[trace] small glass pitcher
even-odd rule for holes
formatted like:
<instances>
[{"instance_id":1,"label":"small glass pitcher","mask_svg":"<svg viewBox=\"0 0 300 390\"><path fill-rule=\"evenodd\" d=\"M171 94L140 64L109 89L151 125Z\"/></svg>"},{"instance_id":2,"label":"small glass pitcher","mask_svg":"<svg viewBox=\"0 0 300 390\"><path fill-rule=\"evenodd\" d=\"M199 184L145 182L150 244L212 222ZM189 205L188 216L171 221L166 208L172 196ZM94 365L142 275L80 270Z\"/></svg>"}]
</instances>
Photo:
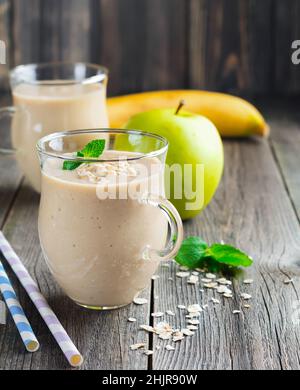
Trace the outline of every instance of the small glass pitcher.
<instances>
[{"instance_id":1,"label":"small glass pitcher","mask_svg":"<svg viewBox=\"0 0 300 390\"><path fill-rule=\"evenodd\" d=\"M22 170L35 190L40 192L40 175L38 161L35 150L35 145L40 138L55 131L91 128L108 127L108 119L106 105L106 91L108 76L107 69L98 65L79 63L46 63L39 64L20 65L11 71L10 78L13 100L13 107L0 108L0 119L8 115L12 117L11 134L11 149L0 149L0 154L7 153L15 153L18 162Z\"/></svg>"}]
</instances>

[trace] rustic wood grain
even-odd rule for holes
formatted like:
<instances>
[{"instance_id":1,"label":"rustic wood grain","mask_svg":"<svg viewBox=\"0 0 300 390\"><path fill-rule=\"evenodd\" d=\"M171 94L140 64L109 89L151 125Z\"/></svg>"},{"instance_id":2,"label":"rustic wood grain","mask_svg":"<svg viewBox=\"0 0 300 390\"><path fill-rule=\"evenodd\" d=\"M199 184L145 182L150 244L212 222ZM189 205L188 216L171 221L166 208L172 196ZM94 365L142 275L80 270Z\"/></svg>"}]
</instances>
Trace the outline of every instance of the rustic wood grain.
<instances>
[{"instance_id":1,"label":"rustic wood grain","mask_svg":"<svg viewBox=\"0 0 300 390\"><path fill-rule=\"evenodd\" d=\"M299 153L300 147L300 126L299 99L292 99L285 101L273 99L273 103L262 103L262 109L265 113L271 129L270 142L288 192L300 222L300 175L299 171L300 161Z\"/></svg>"},{"instance_id":2,"label":"rustic wood grain","mask_svg":"<svg viewBox=\"0 0 300 390\"><path fill-rule=\"evenodd\" d=\"M222 184L214 200L206 211L198 218L185 224L185 235L200 235L210 243L223 240L227 243L236 245L253 256L255 265L247 272L247 276L254 279L253 286L245 286L239 281L234 283L234 299L230 300L220 297L221 305L215 305L209 300L213 296L218 297L218 293L206 290L201 294L199 286L187 285L186 279L176 278L174 264L171 270L164 268L160 279L155 281L154 295L159 297L154 303L154 311L172 310L178 313L177 304L209 304L208 310L201 314L199 329L194 336L176 344L176 350L170 352L162 348L167 344L154 337L154 347L161 345L160 349L153 354L153 369L299 369L300 365L299 347L300 341L300 327L293 323L293 316L297 315L294 305L299 304L300 284L300 231L299 224L279 173L267 141L260 140L236 141L225 141L226 163ZM252 296L251 309L242 308L240 296L240 292L249 292ZM174 326L185 327L183 311ZM282 283L289 277L293 277L294 283L287 285ZM243 314L235 315L231 312L236 309L241 309ZM168 280L170 274L174 282ZM172 323L173 319L167 318Z\"/></svg>"},{"instance_id":3,"label":"rustic wood grain","mask_svg":"<svg viewBox=\"0 0 300 390\"><path fill-rule=\"evenodd\" d=\"M291 0L287 2L283 2L279 0L275 0L274 7L274 36L273 49L274 53L272 57L272 67L274 70L274 92L280 95L290 95L299 93L300 87L300 73L299 69L300 65L294 65L291 60L292 50L291 46L293 41L300 39L300 28L299 24L300 14L300 2L297 0Z\"/></svg>"},{"instance_id":4,"label":"rustic wood grain","mask_svg":"<svg viewBox=\"0 0 300 390\"><path fill-rule=\"evenodd\" d=\"M94 312L80 308L70 301L62 292L53 279L46 267L40 248L37 229L37 223L39 196L30 189L25 182L22 187L4 228L4 232L16 251L21 257L30 274L34 277L44 295L71 337L85 358L85 362L81 369L147 369L148 359L146 355L139 355L139 351L130 351L130 345L139 342L148 342L148 336L136 331L139 323L148 323L149 313L149 305L137 306L133 304L123 309L109 312ZM39 316L27 295L8 268L9 273L25 311L29 318L40 342L41 346L40 350L33 354L26 353L10 316L7 326L0 328L0 369L69 369L68 364L48 329ZM137 323L127 323L128 316L137 318ZM150 290L146 290L142 296L148 297L150 302Z\"/></svg>"},{"instance_id":5,"label":"rustic wood grain","mask_svg":"<svg viewBox=\"0 0 300 390\"><path fill-rule=\"evenodd\" d=\"M93 62L101 63L110 69L110 76L109 93L113 95L123 93L128 93L142 90L174 88L184 87L186 83L187 46L186 21L186 3L181 0L146 0L142 1L136 0L99 0L99 4L94 4L92 31L91 39L93 44L92 55Z\"/></svg>"},{"instance_id":6,"label":"rustic wood grain","mask_svg":"<svg viewBox=\"0 0 300 390\"><path fill-rule=\"evenodd\" d=\"M272 49L271 45L272 41L272 0L261 0L190 0L189 17L189 86L193 88L202 88L242 94L251 94L264 93L270 90L272 80L271 63Z\"/></svg>"},{"instance_id":7,"label":"rustic wood grain","mask_svg":"<svg viewBox=\"0 0 300 390\"><path fill-rule=\"evenodd\" d=\"M114 0L54 0L50 1L34 0L1 0L0 5L0 34L6 37L10 51L11 65L32 62L59 61L83 61L100 63L109 67L111 72L109 94L113 95L153 89L179 88L190 87L225 91L245 95L294 94L300 91L300 78L297 66L291 63L291 42L299 37L299 24L300 6L298 0L281 1L277 0Z\"/></svg>"},{"instance_id":8,"label":"rustic wood grain","mask_svg":"<svg viewBox=\"0 0 300 390\"><path fill-rule=\"evenodd\" d=\"M13 18L12 22L13 34L12 38L14 50L13 55L13 61L15 65L23 63L58 61L89 61L90 46L92 42L90 39L90 1L74 0L70 1L66 0L54 0L50 1L30 0L26 2L19 0L12 0L13 14Z\"/></svg>"}]
</instances>

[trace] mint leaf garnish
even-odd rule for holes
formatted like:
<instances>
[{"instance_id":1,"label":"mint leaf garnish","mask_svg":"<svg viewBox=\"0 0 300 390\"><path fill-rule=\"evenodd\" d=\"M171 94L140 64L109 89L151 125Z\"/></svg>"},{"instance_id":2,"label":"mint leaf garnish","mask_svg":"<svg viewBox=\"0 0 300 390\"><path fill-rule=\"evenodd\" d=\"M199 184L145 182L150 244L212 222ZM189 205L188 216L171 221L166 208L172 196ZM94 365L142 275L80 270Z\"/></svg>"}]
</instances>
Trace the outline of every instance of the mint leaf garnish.
<instances>
[{"instance_id":1,"label":"mint leaf garnish","mask_svg":"<svg viewBox=\"0 0 300 390\"><path fill-rule=\"evenodd\" d=\"M97 158L103 153L105 146L105 140L101 139L102 140L94 140L87 144L79 153L83 155L83 157L88 158Z\"/></svg>"},{"instance_id":2,"label":"mint leaf garnish","mask_svg":"<svg viewBox=\"0 0 300 390\"><path fill-rule=\"evenodd\" d=\"M82 163L81 162L73 161L64 161L63 166L63 170L74 170L79 167Z\"/></svg>"},{"instance_id":3,"label":"mint leaf garnish","mask_svg":"<svg viewBox=\"0 0 300 390\"><path fill-rule=\"evenodd\" d=\"M233 246L220 244L216 243L210 246L199 237L193 237L193 236L185 239L175 259L179 264L192 269L195 268L202 268L215 273L232 273L232 271L237 271L241 267L249 267L253 262L251 258L246 254Z\"/></svg>"},{"instance_id":4,"label":"mint leaf garnish","mask_svg":"<svg viewBox=\"0 0 300 390\"><path fill-rule=\"evenodd\" d=\"M212 246L207 249L207 255L211 257L216 261L220 263L225 264L236 267L242 266L243 267L248 267L252 265L253 261L249 258L250 257L238 249L232 246L228 245L217 244L213 244Z\"/></svg>"},{"instance_id":5,"label":"mint leaf garnish","mask_svg":"<svg viewBox=\"0 0 300 390\"><path fill-rule=\"evenodd\" d=\"M100 140L94 140L89 143L80 151L76 152L77 157L86 158L98 158L103 152L105 148L105 145L106 141L102 139ZM80 166L83 163L78 161L74 160L76 161L65 161L63 165L63 170L74 170Z\"/></svg>"},{"instance_id":6,"label":"mint leaf garnish","mask_svg":"<svg viewBox=\"0 0 300 390\"><path fill-rule=\"evenodd\" d=\"M201 259L205 256L208 245L199 237L191 236L184 240L180 249L176 257L176 261L180 264L187 267L192 268L197 268Z\"/></svg>"}]
</instances>

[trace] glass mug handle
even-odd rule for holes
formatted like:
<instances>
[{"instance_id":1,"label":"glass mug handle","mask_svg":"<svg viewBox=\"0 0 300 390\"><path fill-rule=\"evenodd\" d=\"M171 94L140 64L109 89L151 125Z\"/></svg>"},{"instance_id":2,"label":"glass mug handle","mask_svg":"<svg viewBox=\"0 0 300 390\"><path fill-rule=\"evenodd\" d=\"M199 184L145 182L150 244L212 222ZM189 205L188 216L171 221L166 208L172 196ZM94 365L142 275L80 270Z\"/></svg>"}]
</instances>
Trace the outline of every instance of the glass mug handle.
<instances>
[{"instance_id":1,"label":"glass mug handle","mask_svg":"<svg viewBox=\"0 0 300 390\"><path fill-rule=\"evenodd\" d=\"M159 208L166 216L169 223L170 229L170 239L165 248L161 250L154 249L149 246L146 247L143 252L143 258L146 260L157 260L164 261L169 260L175 257L181 246L183 239L183 227L181 218L176 208L171 202L164 198L160 196L146 196L139 199L140 203L153 206Z\"/></svg>"},{"instance_id":2,"label":"glass mug handle","mask_svg":"<svg viewBox=\"0 0 300 390\"><path fill-rule=\"evenodd\" d=\"M7 116L12 118L16 111L15 107L11 106L8 107L0 108L0 122L4 117L8 117ZM0 155L10 155L15 153L16 152L12 149L6 148L2 148L0 144Z\"/></svg>"}]
</instances>

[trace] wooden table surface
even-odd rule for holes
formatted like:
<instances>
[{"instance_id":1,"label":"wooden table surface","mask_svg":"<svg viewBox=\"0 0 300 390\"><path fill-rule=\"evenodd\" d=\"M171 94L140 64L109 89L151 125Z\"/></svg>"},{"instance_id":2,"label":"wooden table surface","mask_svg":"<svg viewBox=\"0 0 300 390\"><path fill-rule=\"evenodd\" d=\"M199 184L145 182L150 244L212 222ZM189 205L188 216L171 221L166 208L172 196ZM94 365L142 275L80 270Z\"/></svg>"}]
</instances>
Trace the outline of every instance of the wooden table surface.
<instances>
[{"instance_id":1,"label":"wooden table surface","mask_svg":"<svg viewBox=\"0 0 300 390\"><path fill-rule=\"evenodd\" d=\"M247 272L247 277L254 279L253 285L245 286L240 280L233 283L234 299L221 299L221 305L213 305L209 298L219 295L213 290L200 291L199 285L188 285L186 280L176 277L177 267L173 262L170 268L161 267L158 272L160 276L142 295L148 299L149 304L141 306L133 305L113 312L93 312L78 307L64 296L47 269L40 249L37 228L39 196L31 190L22 177L13 158L0 158L0 226L32 275L37 281L43 293L83 355L86 361L81 369L300 369L300 190L300 123L299 102L262 101L257 103L266 116L272 130L269 140L254 139L242 140L228 140L224 141L226 162L222 183L213 201L201 216L184 224L186 235L196 234L211 242L223 240L239 247L252 255L255 264ZM6 326L0 325L0 369L69 369L67 362L27 295L6 265L18 295L41 344L40 350L33 354L26 353L9 314ZM167 351L164 347L167 342L138 329L140 324L152 324L151 312L173 310L177 317L169 317L168 321L177 328L185 325L185 313L177 308L178 304L186 305L194 303L210 305L201 315L199 329L195 334L176 344L176 351ZM144 340L154 352L154 356L147 356L140 351L130 351L130 345ZM248 291L252 296L250 309L243 308L239 294ZM137 317L137 323L128 323L127 317ZM242 314L234 315L231 311L242 308ZM293 278L292 284L283 283L288 278Z\"/></svg>"}]
</instances>

